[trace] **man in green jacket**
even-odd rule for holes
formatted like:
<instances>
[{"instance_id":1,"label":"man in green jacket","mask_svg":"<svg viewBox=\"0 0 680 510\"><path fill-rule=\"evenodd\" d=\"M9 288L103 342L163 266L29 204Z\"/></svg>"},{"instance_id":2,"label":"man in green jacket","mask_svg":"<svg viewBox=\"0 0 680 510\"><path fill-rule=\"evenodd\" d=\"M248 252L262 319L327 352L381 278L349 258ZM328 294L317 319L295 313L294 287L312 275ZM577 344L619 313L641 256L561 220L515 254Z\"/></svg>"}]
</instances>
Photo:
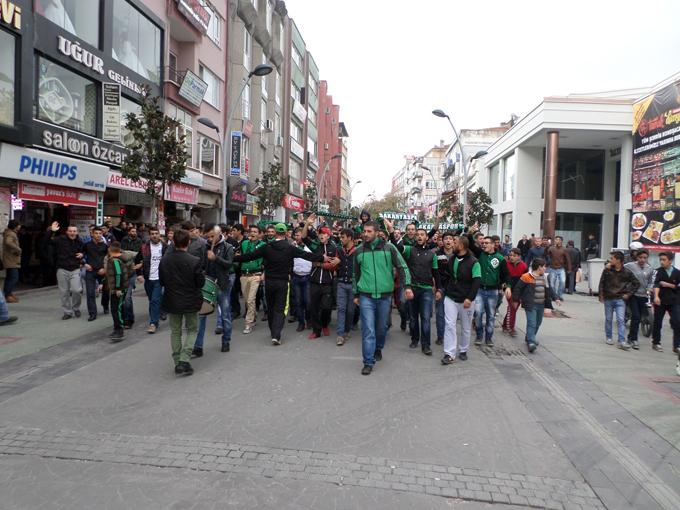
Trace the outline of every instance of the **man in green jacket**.
<instances>
[{"instance_id":1,"label":"man in green jacket","mask_svg":"<svg viewBox=\"0 0 680 510\"><path fill-rule=\"evenodd\" d=\"M255 260L240 263L241 275L240 281L243 295L246 302L247 312L245 318L245 327L242 333L247 334L251 333L256 320L256 297L260 283L263 279L263 259L259 258ZM266 245L264 241L258 240L262 229L254 224L249 227L248 239L243 240L240 251L236 255L246 255Z\"/></svg>"},{"instance_id":2,"label":"man in green jacket","mask_svg":"<svg viewBox=\"0 0 680 510\"><path fill-rule=\"evenodd\" d=\"M362 330L363 375L369 375L376 361L381 361L386 338L388 317L391 309L391 295L394 289L393 270L397 270L400 281L405 288L405 299L409 300L413 298L410 275L407 265L394 245L378 238L378 222L370 221L364 225L363 242L355 252L353 268L353 285L354 303L360 307Z\"/></svg>"}]
</instances>

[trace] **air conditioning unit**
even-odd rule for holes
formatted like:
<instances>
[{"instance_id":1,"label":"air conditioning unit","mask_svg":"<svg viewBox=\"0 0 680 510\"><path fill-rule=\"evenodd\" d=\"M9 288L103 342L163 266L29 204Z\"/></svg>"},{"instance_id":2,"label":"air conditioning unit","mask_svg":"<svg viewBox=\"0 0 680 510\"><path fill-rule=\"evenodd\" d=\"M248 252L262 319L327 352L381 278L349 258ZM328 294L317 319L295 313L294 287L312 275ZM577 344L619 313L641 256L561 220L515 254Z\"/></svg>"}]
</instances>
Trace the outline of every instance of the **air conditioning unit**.
<instances>
[{"instance_id":1,"label":"air conditioning unit","mask_svg":"<svg viewBox=\"0 0 680 510\"><path fill-rule=\"evenodd\" d=\"M324 149L326 150L330 150L328 149L330 148L328 143L325 143L324 145Z\"/></svg>"},{"instance_id":2,"label":"air conditioning unit","mask_svg":"<svg viewBox=\"0 0 680 510\"><path fill-rule=\"evenodd\" d=\"M283 137L284 136L278 136L276 139L276 145L282 147L284 142Z\"/></svg>"},{"instance_id":3,"label":"air conditioning unit","mask_svg":"<svg viewBox=\"0 0 680 510\"><path fill-rule=\"evenodd\" d=\"M268 119L264 121L264 130L267 132L272 132L274 129L274 123L272 120Z\"/></svg>"}]
</instances>

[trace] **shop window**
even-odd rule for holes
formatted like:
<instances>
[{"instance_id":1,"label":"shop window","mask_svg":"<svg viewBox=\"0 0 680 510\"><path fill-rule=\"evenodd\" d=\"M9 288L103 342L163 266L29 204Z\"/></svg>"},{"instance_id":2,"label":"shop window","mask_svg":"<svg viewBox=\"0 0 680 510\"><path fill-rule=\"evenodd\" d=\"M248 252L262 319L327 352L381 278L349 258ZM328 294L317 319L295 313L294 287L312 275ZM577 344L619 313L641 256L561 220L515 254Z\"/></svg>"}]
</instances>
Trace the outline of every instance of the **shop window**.
<instances>
[{"instance_id":1,"label":"shop window","mask_svg":"<svg viewBox=\"0 0 680 510\"><path fill-rule=\"evenodd\" d=\"M0 124L14 126L15 103L14 101L15 89L15 37L8 33L0 30Z\"/></svg>"},{"instance_id":2,"label":"shop window","mask_svg":"<svg viewBox=\"0 0 680 510\"><path fill-rule=\"evenodd\" d=\"M84 1L80 0L35 0L35 9L36 13L56 24L65 30L92 45L99 48L99 20L100 2L93 0Z\"/></svg>"},{"instance_id":3,"label":"shop window","mask_svg":"<svg viewBox=\"0 0 680 510\"><path fill-rule=\"evenodd\" d=\"M513 200L515 196L515 187L516 165L516 158L514 154L504 159L504 172L503 195L503 200L506 201Z\"/></svg>"},{"instance_id":4,"label":"shop window","mask_svg":"<svg viewBox=\"0 0 680 510\"><path fill-rule=\"evenodd\" d=\"M206 137L201 137L200 146L200 169L201 171L212 175L219 176L219 147L217 143Z\"/></svg>"},{"instance_id":5,"label":"shop window","mask_svg":"<svg viewBox=\"0 0 680 510\"><path fill-rule=\"evenodd\" d=\"M37 117L42 120L91 135L96 135L98 96L98 85L91 81L43 58L39 58L39 72L37 106Z\"/></svg>"},{"instance_id":6,"label":"shop window","mask_svg":"<svg viewBox=\"0 0 680 510\"><path fill-rule=\"evenodd\" d=\"M113 23L114 32L113 45L113 58L133 71L154 83L160 83L161 33L160 29L125 0L114 0L113 11L114 18Z\"/></svg>"},{"instance_id":7,"label":"shop window","mask_svg":"<svg viewBox=\"0 0 680 510\"><path fill-rule=\"evenodd\" d=\"M220 90L220 80L215 75L202 65L199 65L199 74L201 78L207 85L207 87L204 99L207 103L218 109L220 104L219 98Z\"/></svg>"},{"instance_id":8,"label":"shop window","mask_svg":"<svg viewBox=\"0 0 680 510\"><path fill-rule=\"evenodd\" d=\"M126 128L128 114L133 113L139 117L141 114L141 105L121 95L121 106L122 144L129 147L134 141L132 134Z\"/></svg>"},{"instance_id":9,"label":"shop window","mask_svg":"<svg viewBox=\"0 0 680 510\"><path fill-rule=\"evenodd\" d=\"M585 200L603 200L605 155L604 150L578 149L559 149L558 156L558 172L557 199ZM544 156L543 183L543 190L545 186L545 158Z\"/></svg>"}]
</instances>

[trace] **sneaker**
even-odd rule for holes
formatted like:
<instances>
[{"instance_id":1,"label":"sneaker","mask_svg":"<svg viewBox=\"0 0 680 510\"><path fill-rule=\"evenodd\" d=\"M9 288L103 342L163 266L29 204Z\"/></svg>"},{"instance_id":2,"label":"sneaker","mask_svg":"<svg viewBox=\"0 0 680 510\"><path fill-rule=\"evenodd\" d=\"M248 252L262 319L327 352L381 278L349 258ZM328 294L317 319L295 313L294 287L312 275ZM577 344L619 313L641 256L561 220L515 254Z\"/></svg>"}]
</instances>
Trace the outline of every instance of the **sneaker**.
<instances>
[{"instance_id":1,"label":"sneaker","mask_svg":"<svg viewBox=\"0 0 680 510\"><path fill-rule=\"evenodd\" d=\"M605 342L606 342L607 345L613 345L614 342L613 341L611 338L606 338Z\"/></svg>"},{"instance_id":2,"label":"sneaker","mask_svg":"<svg viewBox=\"0 0 680 510\"><path fill-rule=\"evenodd\" d=\"M680 349L676 347L674 347L672 351L672 352L676 354L680 354Z\"/></svg>"},{"instance_id":3,"label":"sneaker","mask_svg":"<svg viewBox=\"0 0 680 510\"><path fill-rule=\"evenodd\" d=\"M18 303L19 301L19 300L16 296L12 295L10 295L6 297L6 302L9 303Z\"/></svg>"},{"instance_id":4,"label":"sneaker","mask_svg":"<svg viewBox=\"0 0 680 510\"><path fill-rule=\"evenodd\" d=\"M221 335L223 332L222 328L217 327L214 332L215 335Z\"/></svg>"},{"instance_id":5,"label":"sneaker","mask_svg":"<svg viewBox=\"0 0 680 510\"><path fill-rule=\"evenodd\" d=\"M382 359L382 352L380 349L376 349L375 354L374 352L374 357L376 361L381 361Z\"/></svg>"},{"instance_id":6,"label":"sneaker","mask_svg":"<svg viewBox=\"0 0 680 510\"><path fill-rule=\"evenodd\" d=\"M97 316L95 315L89 315L87 321L90 322L91 322L97 319Z\"/></svg>"},{"instance_id":7,"label":"sneaker","mask_svg":"<svg viewBox=\"0 0 680 510\"><path fill-rule=\"evenodd\" d=\"M529 343L528 346L528 351L531 353L535 352L535 351L537 347L535 343Z\"/></svg>"},{"instance_id":8,"label":"sneaker","mask_svg":"<svg viewBox=\"0 0 680 510\"><path fill-rule=\"evenodd\" d=\"M125 334L123 330L116 330L110 337L112 343L116 343L121 341L125 338Z\"/></svg>"},{"instance_id":9,"label":"sneaker","mask_svg":"<svg viewBox=\"0 0 680 510\"><path fill-rule=\"evenodd\" d=\"M492 339L486 339L485 342L486 347L493 347L494 345L494 343Z\"/></svg>"},{"instance_id":10,"label":"sneaker","mask_svg":"<svg viewBox=\"0 0 680 510\"><path fill-rule=\"evenodd\" d=\"M516 330L510 330L509 333L510 336L514 338L518 335L517 334Z\"/></svg>"},{"instance_id":11,"label":"sneaker","mask_svg":"<svg viewBox=\"0 0 680 510\"><path fill-rule=\"evenodd\" d=\"M321 335L314 332L313 332L308 335L308 339L311 340L317 339L321 337Z\"/></svg>"},{"instance_id":12,"label":"sneaker","mask_svg":"<svg viewBox=\"0 0 680 510\"><path fill-rule=\"evenodd\" d=\"M370 365L364 365L361 372L362 375L370 375L372 371L372 366Z\"/></svg>"},{"instance_id":13,"label":"sneaker","mask_svg":"<svg viewBox=\"0 0 680 510\"><path fill-rule=\"evenodd\" d=\"M634 341L630 343L632 344L631 345L632 349L637 350L639 350L639 343L638 341Z\"/></svg>"},{"instance_id":14,"label":"sneaker","mask_svg":"<svg viewBox=\"0 0 680 510\"><path fill-rule=\"evenodd\" d=\"M455 360L456 359L447 354L441 359L441 364L444 365L448 365L452 364Z\"/></svg>"},{"instance_id":15,"label":"sneaker","mask_svg":"<svg viewBox=\"0 0 680 510\"><path fill-rule=\"evenodd\" d=\"M69 314L66 314L66 313L62 316L62 320L68 320L72 318L73 316Z\"/></svg>"},{"instance_id":16,"label":"sneaker","mask_svg":"<svg viewBox=\"0 0 680 510\"><path fill-rule=\"evenodd\" d=\"M76 318L80 318L81 316L82 315L80 310L76 310L75 309L74 314Z\"/></svg>"},{"instance_id":17,"label":"sneaker","mask_svg":"<svg viewBox=\"0 0 680 510\"><path fill-rule=\"evenodd\" d=\"M653 342L652 347L652 349L658 352L663 352L663 349L660 344L654 344Z\"/></svg>"},{"instance_id":18,"label":"sneaker","mask_svg":"<svg viewBox=\"0 0 680 510\"><path fill-rule=\"evenodd\" d=\"M413 339L409 345L409 348L414 349L418 347L419 343L418 341L413 341Z\"/></svg>"},{"instance_id":19,"label":"sneaker","mask_svg":"<svg viewBox=\"0 0 680 510\"><path fill-rule=\"evenodd\" d=\"M157 330L157 326L153 324L150 324L147 329L147 333L151 334L155 334L155 333Z\"/></svg>"},{"instance_id":20,"label":"sneaker","mask_svg":"<svg viewBox=\"0 0 680 510\"><path fill-rule=\"evenodd\" d=\"M276 346L280 346L282 342L280 341L282 340L278 339L272 338L271 341L272 345Z\"/></svg>"},{"instance_id":21,"label":"sneaker","mask_svg":"<svg viewBox=\"0 0 680 510\"><path fill-rule=\"evenodd\" d=\"M244 334L250 334L252 331L252 327L248 325L244 328L243 333Z\"/></svg>"},{"instance_id":22,"label":"sneaker","mask_svg":"<svg viewBox=\"0 0 680 510\"><path fill-rule=\"evenodd\" d=\"M167 319L167 314L163 313L161 313L160 316L160 320L162 321L166 321Z\"/></svg>"},{"instance_id":23,"label":"sneaker","mask_svg":"<svg viewBox=\"0 0 680 510\"><path fill-rule=\"evenodd\" d=\"M191 356L193 358L199 358L203 356L203 348L201 347L194 347Z\"/></svg>"},{"instance_id":24,"label":"sneaker","mask_svg":"<svg viewBox=\"0 0 680 510\"><path fill-rule=\"evenodd\" d=\"M627 342L618 342L618 343L617 347L620 349L628 351L631 347L631 344Z\"/></svg>"},{"instance_id":25,"label":"sneaker","mask_svg":"<svg viewBox=\"0 0 680 510\"><path fill-rule=\"evenodd\" d=\"M132 329L134 323L132 322L128 323L125 323L124 328L125 329Z\"/></svg>"},{"instance_id":26,"label":"sneaker","mask_svg":"<svg viewBox=\"0 0 680 510\"><path fill-rule=\"evenodd\" d=\"M428 346L421 348L423 354L428 355L426 356L430 356L432 355L432 351L430 347Z\"/></svg>"},{"instance_id":27,"label":"sneaker","mask_svg":"<svg viewBox=\"0 0 680 510\"><path fill-rule=\"evenodd\" d=\"M343 337L345 342L346 342L351 338L351 334L352 333L348 332L343 335Z\"/></svg>"},{"instance_id":28,"label":"sneaker","mask_svg":"<svg viewBox=\"0 0 680 510\"><path fill-rule=\"evenodd\" d=\"M467 352L460 352L458 356L461 361L465 361L469 359L468 358Z\"/></svg>"},{"instance_id":29,"label":"sneaker","mask_svg":"<svg viewBox=\"0 0 680 510\"><path fill-rule=\"evenodd\" d=\"M189 376L193 374L193 369L189 363L187 362L180 362L176 365L175 370L176 375Z\"/></svg>"},{"instance_id":30,"label":"sneaker","mask_svg":"<svg viewBox=\"0 0 680 510\"><path fill-rule=\"evenodd\" d=\"M19 319L15 316L9 316L7 320L1 321L0 322L0 326L8 325L13 323L17 321Z\"/></svg>"},{"instance_id":31,"label":"sneaker","mask_svg":"<svg viewBox=\"0 0 680 510\"><path fill-rule=\"evenodd\" d=\"M223 344L221 347L221 352L230 352L230 344Z\"/></svg>"},{"instance_id":32,"label":"sneaker","mask_svg":"<svg viewBox=\"0 0 680 510\"><path fill-rule=\"evenodd\" d=\"M330 336L330 331L328 327L323 327L322 330L323 336Z\"/></svg>"},{"instance_id":33,"label":"sneaker","mask_svg":"<svg viewBox=\"0 0 680 510\"><path fill-rule=\"evenodd\" d=\"M478 338L475 339L474 345L477 346L481 346L482 344L482 339L478 337Z\"/></svg>"},{"instance_id":34,"label":"sneaker","mask_svg":"<svg viewBox=\"0 0 680 510\"><path fill-rule=\"evenodd\" d=\"M264 314L261 320L263 322L264 322L268 321L268 317L267 314Z\"/></svg>"},{"instance_id":35,"label":"sneaker","mask_svg":"<svg viewBox=\"0 0 680 510\"><path fill-rule=\"evenodd\" d=\"M442 345L443 343L443 339L439 338L437 338L435 342L436 345Z\"/></svg>"},{"instance_id":36,"label":"sneaker","mask_svg":"<svg viewBox=\"0 0 680 510\"><path fill-rule=\"evenodd\" d=\"M109 308L107 307L103 307L103 312L105 315L109 314Z\"/></svg>"},{"instance_id":37,"label":"sneaker","mask_svg":"<svg viewBox=\"0 0 680 510\"><path fill-rule=\"evenodd\" d=\"M301 332L305 330L305 326L303 325L298 325L297 329L296 327L296 332Z\"/></svg>"},{"instance_id":38,"label":"sneaker","mask_svg":"<svg viewBox=\"0 0 680 510\"><path fill-rule=\"evenodd\" d=\"M342 336L337 336L336 343L337 346L341 346L344 345L345 341L345 338Z\"/></svg>"}]
</instances>

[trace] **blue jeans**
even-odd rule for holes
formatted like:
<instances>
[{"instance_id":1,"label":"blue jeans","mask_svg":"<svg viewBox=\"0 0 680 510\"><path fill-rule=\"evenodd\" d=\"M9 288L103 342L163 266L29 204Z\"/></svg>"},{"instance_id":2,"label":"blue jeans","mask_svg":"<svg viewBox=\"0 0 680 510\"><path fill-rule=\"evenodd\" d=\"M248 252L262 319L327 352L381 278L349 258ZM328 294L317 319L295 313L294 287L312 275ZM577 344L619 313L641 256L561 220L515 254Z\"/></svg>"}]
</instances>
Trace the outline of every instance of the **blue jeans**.
<instances>
[{"instance_id":1,"label":"blue jeans","mask_svg":"<svg viewBox=\"0 0 680 510\"><path fill-rule=\"evenodd\" d=\"M554 291L557 297L557 298L561 300L565 290L566 278L566 273L564 268L556 269L551 268L548 277L550 286Z\"/></svg>"},{"instance_id":2,"label":"blue jeans","mask_svg":"<svg viewBox=\"0 0 680 510\"><path fill-rule=\"evenodd\" d=\"M295 298L294 307L299 326L304 327L306 323L306 319L308 314L309 296L309 282L310 278L309 275L303 276L292 274L292 285L294 289L293 293Z\"/></svg>"},{"instance_id":3,"label":"blue jeans","mask_svg":"<svg viewBox=\"0 0 680 510\"><path fill-rule=\"evenodd\" d=\"M19 280L19 268L6 268L6 276L4 284L4 291L5 297L12 295L14 288Z\"/></svg>"},{"instance_id":4,"label":"blue jeans","mask_svg":"<svg viewBox=\"0 0 680 510\"><path fill-rule=\"evenodd\" d=\"M133 273L128 282L128 288L125 296L124 307L124 320L126 324L132 324L135 320L133 304L133 293L136 286L136 274Z\"/></svg>"},{"instance_id":5,"label":"blue jeans","mask_svg":"<svg viewBox=\"0 0 680 510\"><path fill-rule=\"evenodd\" d=\"M544 305L539 305L535 304L532 309L525 309L527 325L526 330L526 337L525 339L527 344L536 344L536 335L542 323L544 311Z\"/></svg>"},{"instance_id":6,"label":"blue jeans","mask_svg":"<svg viewBox=\"0 0 680 510\"><path fill-rule=\"evenodd\" d=\"M604 304L605 306L605 334L607 339L612 338L613 314L616 315L618 335L618 341L621 343L625 342L625 311L626 307L624 299L614 299L612 300L605 300Z\"/></svg>"},{"instance_id":7,"label":"blue jeans","mask_svg":"<svg viewBox=\"0 0 680 510\"><path fill-rule=\"evenodd\" d=\"M498 289L480 289L477 294L475 301L475 317L476 337L479 341L485 332L484 338L488 341L492 338L494 330L494 318L498 296ZM483 316L486 313L486 322L484 327Z\"/></svg>"},{"instance_id":8,"label":"blue jeans","mask_svg":"<svg viewBox=\"0 0 680 510\"><path fill-rule=\"evenodd\" d=\"M414 298L408 303L411 309L410 316L410 323L411 339L412 343L416 343L420 342L423 348L430 346L431 328L431 321L433 301L433 292L431 288L427 288L413 287Z\"/></svg>"},{"instance_id":9,"label":"blue jeans","mask_svg":"<svg viewBox=\"0 0 680 510\"><path fill-rule=\"evenodd\" d=\"M443 340L445 335L446 324L445 319L445 314L444 297L440 300L435 302L436 322L437 340Z\"/></svg>"},{"instance_id":10,"label":"blue jeans","mask_svg":"<svg viewBox=\"0 0 680 510\"><path fill-rule=\"evenodd\" d=\"M85 274L85 278L86 298L88 313L91 316L96 316L97 314L96 291L99 284L99 277L95 271L87 271Z\"/></svg>"},{"instance_id":11,"label":"blue jeans","mask_svg":"<svg viewBox=\"0 0 680 510\"><path fill-rule=\"evenodd\" d=\"M198 315L198 327L196 339L194 343L194 347L199 348L203 348L204 343L204 339L207 321L207 315Z\"/></svg>"},{"instance_id":12,"label":"blue jeans","mask_svg":"<svg viewBox=\"0 0 680 510\"><path fill-rule=\"evenodd\" d=\"M365 295L360 295L360 306L362 337L362 352L364 364L372 366L376 363L374 355L376 350L382 350L385 345L387 329L387 319L390 312L391 302L391 297L375 298Z\"/></svg>"},{"instance_id":13,"label":"blue jeans","mask_svg":"<svg viewBox=\"0 0 680 510\"><path fill-rule=\"evenodd\" d=\"M337 336L343 336L351 331L353 320L354 308L352 283L337 282Z\"/></svg>"},{"instance_id":14,"label":"blue jeans","mask_svg":"<svg viewBox=\"0 0 680 510\"><path fill-rule=\"evenodd\" d=\"M9 319L9 313L7 305L4 294L0 292L0 322L3 322Z\"/></svg>"},{"instance_id":15,"label":"blue jeans","mask_svg":"<svg viewBox=\"0 0 680 510\"><path fill-rule=\"evenodd\" d=\"M149 324L152 324L158 327L160 318L160 313L162 293L162 288L159 280L144 280L144 288L149 300Z\"/></svg>"},{"instance_id":16,"label":"blue jeans","mask_svg":"<svg viewBox=\"0 0 680 510\"><path fill-rule=\"evenodd\" d=\"M227 288L218 290L216 312L218 307L221 311L221 323L217 323L222 330L222 345L229 345L231 340L232 330L231 301L231 290L233 286L235 278L235 274L230 274ZM207 315L199 315L199 322L197 336L194 346L198 348L203 348L207 319Z\"/></svg>"}]
</instances>

